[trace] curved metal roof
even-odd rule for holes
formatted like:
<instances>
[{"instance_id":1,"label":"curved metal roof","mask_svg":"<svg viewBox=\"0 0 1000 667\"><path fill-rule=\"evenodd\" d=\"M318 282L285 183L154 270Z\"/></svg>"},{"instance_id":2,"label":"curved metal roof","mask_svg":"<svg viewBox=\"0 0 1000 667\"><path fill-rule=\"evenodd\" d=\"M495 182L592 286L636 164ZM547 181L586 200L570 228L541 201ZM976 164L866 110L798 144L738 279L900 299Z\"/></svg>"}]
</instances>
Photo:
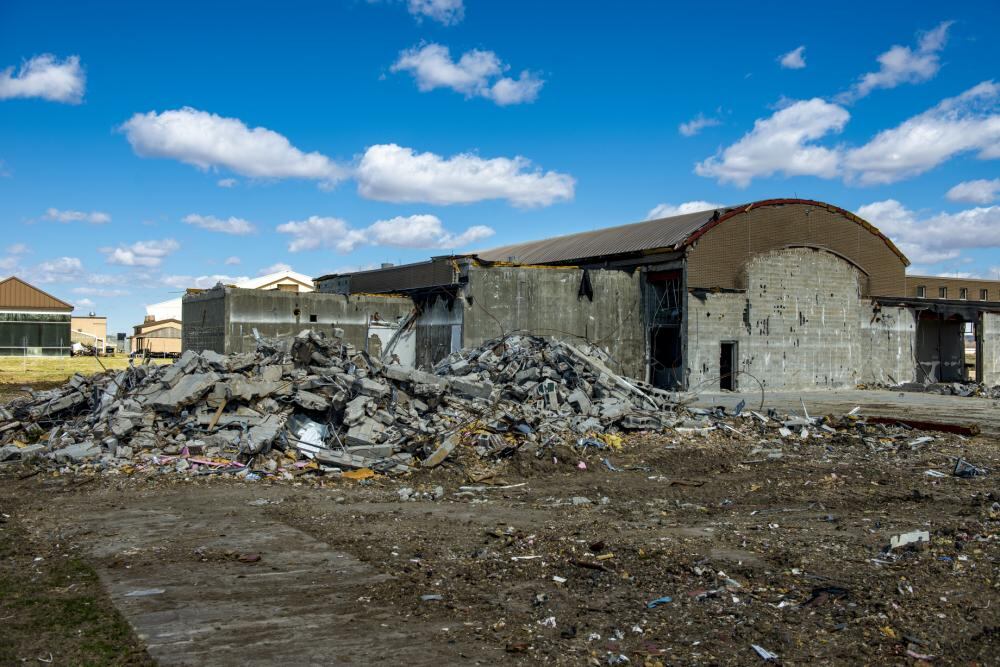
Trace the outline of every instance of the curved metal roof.
<instances>
[{"instance_id":1,"label":"curved metal roof","mask_svg":"<svg viewBox=\"0 0 1000 667\"><path fill-rule=\"evenodd\" d=\"M481 259L494 262L508 261L520 264L566 263L606 256L634 254L657 250L675 250L691 243L716 225L739 213L760 207L799 204L821 207L842 214L882 239L895 254L908 266L910 262L893 243L874 226L848 211L826 203L802 199L770 199L733 206L561 236L530 242L508 245L473 253Z\"/></svg>"}]
</instances>

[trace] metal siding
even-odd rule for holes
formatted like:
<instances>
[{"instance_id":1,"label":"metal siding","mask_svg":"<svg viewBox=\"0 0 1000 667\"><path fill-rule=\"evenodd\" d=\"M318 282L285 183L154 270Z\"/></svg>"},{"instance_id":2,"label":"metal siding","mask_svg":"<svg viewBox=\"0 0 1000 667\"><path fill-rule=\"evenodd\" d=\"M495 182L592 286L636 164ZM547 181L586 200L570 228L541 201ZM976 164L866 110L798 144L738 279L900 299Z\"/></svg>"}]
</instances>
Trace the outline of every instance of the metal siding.
<instances>
[{"instance_id":1,"label":"metal siding","mask_svg":"<svg viewBox=\"0 0 1000 667\"><path fill-rule=\"evenodd\" d=\"M15 310L20 309L31 310L64 311L68 312L73 310L73 306L56 298L16 277L10 277L0 283L0 309L6 309Z\"/></svg>"},{"instance_id":2,"label":"metal siding","mask_svg":"<svg viewBox=\"0 0 1000 667\"><path fill-rule=\"evenodd\" d=\"M350 279L350 292L354 294L395 292L454 284L457 278L452 259L440 259L422 263L405 265L351 274Z\"/></svg>"},{"instance_id":3,"label":"metal siding","mask_svg":"<svg viewBox=\"0 0 1000 667\"><path fill-rule=\"evenodd\" d=\"M806 246L828 249L854 263L868 275L867 292L872 295L903 295L906 285L904 261L874 228L859 223L842 212L820 205L794 203L762 206L735 215L704 233L688 251L688 287L693 288L745 289L744 267L752 257L768 251L793 246Z\"/></svg>"}]
</instances>

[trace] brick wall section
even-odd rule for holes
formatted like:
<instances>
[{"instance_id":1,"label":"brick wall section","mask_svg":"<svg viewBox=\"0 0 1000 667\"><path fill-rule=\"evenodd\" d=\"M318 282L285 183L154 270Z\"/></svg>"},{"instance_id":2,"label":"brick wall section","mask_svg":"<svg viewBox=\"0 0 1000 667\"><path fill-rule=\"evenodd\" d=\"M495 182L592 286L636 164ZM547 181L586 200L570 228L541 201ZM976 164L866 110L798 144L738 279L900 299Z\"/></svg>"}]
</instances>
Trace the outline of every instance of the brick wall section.
<instances>
[{"instance_id":1,"label":"brick wall section","mask_svg":"<svg viewBox=\"0 0 1000 667\"><path fill-rule=\"evenodd\" d=\"M918 297L918 287L925 286L925 298L932 299L940 299L939 288L947 288L947 298L957 300L961 298L961 288L968 289L968 301L981 301L980 294L981 290L987 290L987 301L1000 302L1000 281L937 277L931 276L909 275L906 279L906 297Z\"/></svg>"},{"instance_id":2,"label":"brick wall section","mask_svg":"<svg viewBox=\"0 0 1000 667\"><path fill-rule=\"evenodd\" d=\"M848 259L868 274L861 283L864 295L903 296L906 288L905 263L869 225L838 211L811 204L783 204L758 207L725 220L705 233L688 251L688 287L741 289L746 287L741 281L746 265L755 255L790 246L814 246L828 249Z\"/></svg>"},{"instance_id":3,"label":"brick wall section","mask_svg":"<svg viewBox=\"0 0 1000 667\"><path fill-rule=\"evenodd\" d=\"M790 248L765 252L746 263L741 281L747 285L745 293L709 293L702 299L688 294L687 363L689 388L717 389L722 341L738 342L739 369L756 377L770 389L808 389L853 386L862 381L912 380L914 372L913 360L914 320L906 309L875 310L871 302L860 294L866 276L850 263L829 252L806 248ZM751 390L757 385L749 376L737 379L741 388Z\"/></svg>"}]
</instances>

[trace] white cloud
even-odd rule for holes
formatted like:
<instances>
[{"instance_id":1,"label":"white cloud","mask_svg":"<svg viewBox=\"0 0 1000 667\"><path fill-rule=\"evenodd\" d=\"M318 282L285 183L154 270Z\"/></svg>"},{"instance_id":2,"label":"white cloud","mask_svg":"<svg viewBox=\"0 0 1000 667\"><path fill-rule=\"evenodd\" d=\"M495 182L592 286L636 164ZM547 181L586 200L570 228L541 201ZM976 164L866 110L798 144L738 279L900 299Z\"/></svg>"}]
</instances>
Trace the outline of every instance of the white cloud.
<instances>
[{"instance_id":1,"label":"white cloud","mask_svg":"<svg viewBox=\"0 0 1000 667\"><path fill-rule=\"evenodd\" d=\"M992 81L985 81L953 98L948 98L929 110L907 120L896 127L880 132L866 144L846 153L845 164L852 177L856 177L862 184L891 183L926 172L941 163L960 153L977 151L980 159L1000 158L1000 114L998 110L1000 86Z\"/></svg>"},{"instance_id":2,"label":"white cloud","mask_svg":"<svg viewBox=\"0 0 1000 667\"><path fill-rule=\"evenodd\" d=\"M127 266L158 267L166 257L180 248L179 244L173 239L141 241L112 248L101 248L100 251L105 254L107 263Z\"/></svg>"},{"instance_id":3,"label":"white cloud","mask_svg":"<svg viewBox=\"0 0 1000 667\"><path fill-rule=\"evenodd\" d=\"M490 237L495 233L492 228L482 225L475 225L456 235L446 231L437 216L426 214L422 215L398 216L390 219L376 221L364 231L371 244L384 246L408 248L429 248L452 249L466 246L479 240Z\"/></svg>"},{"instance_id":4,"label":"white cloud","mask_svg":"<svg viewBox=\"0 0 1000 667\"><path fill-rule=\"evenodd\" d=\"M806 67L806 63L804 57L805 46L799 46L791 51L780 56L778 60L782 68L789 69L802 69Z\"/></svg>"},{"instance_id":5,"label":"white cloud","mask_svg":"<svg viewBox=\"0 0 1000 667\"><path fill-rule=\"evenodd\" d=\"M87 212L71 210L61 210L54 208L48 208L44 216L46 219L66 223L77 221L83 221L95 224L105 224L111 221L111 216L104 212L97 211Z\"/></svg>"},{"instance_id":6,"label":"white cloud","mask_svg":"<svg viewBox=\"0 0 1000 667\"><path fill-rule=\"evenodd\" d=\"M105 288L88 286L72 287L71 292L75 294L85 295L109 298L128 295L129 291L125 289ZM119 277L119 281L125 281L125 278Z\"/></svg>"},{"instance_id":7,"label":"white cloud","mask_svg":"<svg viewBox=\"0 0 1000 667\"><path fill-rule=\"evenodd\" d=\"M75 301L74 306L91 307L95 305L94 301L88 298L83 298Z\"/></svg>"},{"instance_id":8,"label":"white cloud","mask_svg":"<svg viewBox=\"0 0 1000 667\"><path fill-rule=\"evenodd\" d=\"M277 273L289 272L293 271L292 267L287 263L279 262L263 268L257 272L258 276L262 276Z\"/></svg>"},{"instance_id":9,"label":"white cloud","mask_svg":"<svg viewBox=\"0 0 1000 667\"><path fill-rule=\"evenodd\" d=\"M44 54L32 58L24 63L15 76L13 66L0 71L0 100L16 98L40 98L52 101L74 104L79 104L82 100L85 87L85 76L77 55L70 56L60 63L54 55Z\"/></svg>"},{"instance_id":10,"label":"white cloud","mask_svg":"<svg viewBox=\"0 0 1000 667\"><path fill-rule=\"evenodd\" d=\"M812 142L828 134L840 132L851 116L843 107L816 98L808 100L795 102L777 111L770 118L756 120L753 129L739 140L716 155L697 164L695 170L698 175L717 178L721 183L730 182L744 188L756 177L769 176L781 171L785 176L809 175L830 178L839 174L839 150L818 146Z\"/></svg>"},{"instance_id":11,"label":"white cloud","mask_svg":"<svg viewBox=\"0 0 1000 667\"><path fill-rule=\"evenodd\" d=\"M838 101L849 102L862 98L879 88L893 88L904 83L919 83L933 78L940 68L939 53L943 48L947 40L947 33L953 21L945 21L932 30L921 35L915 51L908 47L894 45L887 51L878 56L879 70L862 75L857 83L848 91L838 96Z\"/></svg>"},{"instance_id":12,"label":"white cloud","mask_svg":"<svg viewBox=\"0 0 1000 667\"><path fill-rule=\"evenodd\" d=\"M238 119L224 117L188 107L158 113L136 114L121 126L136 154L142 157L157 157L175 159L204 170L223 167L250 178L273 179L295 178L318 181L323 187L329 187L346 178L347 170L319 152L305 153L292 145L286 137L263 127L250 128Z\"/></svg>"},{"instance_id":13,"label":"white cloud","mask_svg":"<svg viewBox=\"0 0 1000 667\"><path fill-rule=\"evenodd\" d=\"M962 182L952 187L946 194L948 200L980 204L989 204L996 200L1000 194L1000 178L990 180L982 179Z\"/></svg>"},{"instance_id":14,"label":"white cloud","mask_svg":"<svg viewBox=\"0 0 1000 667\"><path fill-rule=\"evenodd\" d=\"M210 289L219 283L230 285L249 280L248 276L232 276L221 274L194 276L182 275L166 275L162 277L163 284L178 289L186 289L190 288L203 289Z\"/></svg>"},{"instance_id":15,"label":"white cloud","mask_svg":"<svg viewBox=\"0 0 1000 667\"><path fill-rule=\"evenodd\" d=\"M700 113L690 121L680 124L678 128L681 135L688 137L694 136L700 133L702 129L709 127L721 125L720 119L706 117Z\"/></svg>"},{"instance_id":16,"label":"white cloud","mask_svg":"<svg viewBox=\"0 0 1000 667\"><path fill-rule=\"evenodd\" d=\"M471 50L463 54L457 62L452 60L449 49L443 45L432 43L402 51L397 60L390 68L392 72L407 71L414 77L420 91L426 92L440 88L450 88L469 97L483 97L503 106L534 101L544 84L544 80L528 70L522 71L516 79L502 75L509 69L493 51Z\"/></svg>"},{"instance_id":17,"label":"white cloud","mask_svg":"<svg viewBox=\"0 0 1000 667\"><path fill-rule=\"evenodd\" d=\"M495 230L482 225L473 226L458 235L445 230L441 221L435 215L422 215L399 216L389 219L377 221L367 228L357 229L350 226L346 221L336 218L313 216L303 221L291 221L278 226L277 231L292 235L288 248L290 252L295 252L323 247L334 249L342 253L348 253L363 245L372 245L405 248L425 248L452 249L462 247L493 235Z\"/></svg>"},{"instance_id":18,"label":"white cloud","mask_svg":"<svg viewBox=\"0 0 1000 667\"><path fill-rule=\"evenodd\" d=\"M234 187L238 184L238 180L234 178L224 178L217 181L217 186L224 188L230 188Z\"/></svg>"},{"instance_id":19,"label":"white cloud","mask_svg":"<svg viewBox=\"0 0 1000 667\"><path fill-rule=\"evenodd\" d=\"M20 255L29 253L30 249L28 245L23 243L16 243L11 245L6 248L6 252L11 255Z\"/></svg>"},{"instance_id":20,"label":"white cloud","mask_svg":"<svg viewBox=\"0 0 1000 667\"><path fill-rule=\"evenodd\" d=\"M42 262L24 271L27 282L43 284L76 281L84 275L84 270L82 262L79 258L64 256Z\"/></svg>"},{"instance_id":21,"label":"white cloud","mask_svg":"<svg viewBox=\"0 0 1000 667\"><path fill-rule=\"evenodd\" d=\"M860 207L856 214L877 226L915 263L930 264L958 258L962 249L977 248L1000 248L1000 206L978 207L952 213L941 212L927 216L919 216L896 200L890 199Z\"/></svg>"},{"instance_id":22,"label":"white cloud","mask_svg":"<svg viewBox=\"0 0 1000 667\"><path fill-rule=\"evenodd\" d=\"M464 17L464 5L463 0L408 0L407 4L409 13L418 18L426 17L445 25L454 25L462 21Z\"/></svg>"},{"instance_id":23,"label":"white cloud","mask_svg":"<svg viewBox=\"0 0 1000 667\"><path fill-rule=\"evenodd\" d=\"M675 205L664 203L659 204L649 211L646 217L647 220L652 220L703 211L718 209L724 207L724 205L701 200L695 200Z\"/></svg>"},{"instance_id":24,"label":"white cloud","mask_svg":"<svg viewBox=\"0 0 1000 667\"><path fill-rule=\"evenodd\" d=\"M363 235L358 230L352 230L348 223L341 219L332 217L311 216L307 219L300 221L291 221L278 225L276 229L280 233L290 234L292 239L288 246L289 252L295 252L314 249L322 247L333 248L342 253L350 252L364 241Z\"/></svg>"},{"instance_id":25,"label":"white cloud","mask_svg":"<svg viewBox=\"0 0 1000 667\"><path fill-rule=\"evenodd\" d=\"M356 171L359 193L366 198L394 202L417 202L446 205L504 198L516 207L546 206L558 201L572 200L576 181L570 175L532 168L531 162L524 157L483 159L473 154L463 153L446 159L432 153L415 153L412 149L390 144L370 146L366 151Z\"/></svg>"},{"instance_id":26,"label":"white cloud","mask_svg":"<svg viewBox=\"0 0 1000 667\"><path fill-rule=\"evenodd\" d=\"M190 214L183 218L184 223L196 226L211 231L234 235L248 235L256 232L256 227L250 222L244 219L235 217L230 217L224 220L211 215L207 216L203 216L198 214Z\"/></svg>"},{"instance_id":27,"label":"white cloud","mask_svg":"<svg viewBox=\"0 0 1000 667\"><path fill-rule=\"evenodd\" d=\"M231 256L226 258L224 262L225 265L237 265L241 264L241 259L237 256Z\"/></svg>"}]
</instances>

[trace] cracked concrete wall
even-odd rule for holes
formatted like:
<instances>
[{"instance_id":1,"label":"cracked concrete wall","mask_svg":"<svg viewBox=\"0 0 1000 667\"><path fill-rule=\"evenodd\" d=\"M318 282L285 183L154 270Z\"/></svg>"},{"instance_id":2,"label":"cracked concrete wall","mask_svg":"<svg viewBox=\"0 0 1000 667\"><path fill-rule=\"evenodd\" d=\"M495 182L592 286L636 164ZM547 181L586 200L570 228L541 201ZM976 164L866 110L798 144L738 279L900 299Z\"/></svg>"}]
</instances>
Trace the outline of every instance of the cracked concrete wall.
<instances>
[{"instance_id":1,"label":"cracked concrete wall","mask_svg":"<svg viewBox=\"0 0 1000 667\"><path fill-rule=\"evenodd\" d=\"M835 254L812 248L789 248L763 253L752 258L743 269L745 291L706 293L700 298L692 293L687 296L686 362L689 388L719 389L721 342L734 341L738 346L738 369L755 377L770 389L806 389L847 387L894 372L898 381L912 380L914 320L907 309L896 309L875 321L872 303L861 295L866 276L856 267ZM751 390L757 386L752 377L737 377L738 387Z\"/></svg>"},{"instance_id":2,"label":"cracked concrete wall","mask_svg":"<svg viewBox=\"0 0 1000 667\"><path fill-rule=\"evenodd\" d=\"M254 327L265 337L294 336L304 329L312 329L332 336L335 328L343 328L345 341L365 350L368 319L377 313L384 320L395 321L409 313L414 305L408 297L372 295L348 295L321 293L296 293L267 290L226 288L183 297L182 305L183 331L183 349L203 350L208 349L221 353L236 353L255 350Z\"/></svg>"},{"instance_id":3,"label":"cracked concrete wall","mask_svg":"<svg viewBox=\"0 0 1000 667\"><path fill-rule=\"evenodd\" d=\"M982 377L980 381L991 387L1000 384L1000 313L983 312L981 321L982 333Z\"/></svg>"},{"instance_id":4,"label":"cracked concrete wall","mask_svg":"<svg viewBox=\"0 0 1000 667\"><path fill-rule=\"evenodd\" d=\"M474 347L503 333L517 330L578 342L582 339L596 343L614 358L613 370L629 377L644 379L646 374L646 335L643 319L639 271L631 273L617 270L589 270L594 297L592 302L585 296L578 296L584 271L576 268L552 267L513 267L470 267L466 294L473 302L464 304L463 347Z\"/></svg>"}]
</instances>

